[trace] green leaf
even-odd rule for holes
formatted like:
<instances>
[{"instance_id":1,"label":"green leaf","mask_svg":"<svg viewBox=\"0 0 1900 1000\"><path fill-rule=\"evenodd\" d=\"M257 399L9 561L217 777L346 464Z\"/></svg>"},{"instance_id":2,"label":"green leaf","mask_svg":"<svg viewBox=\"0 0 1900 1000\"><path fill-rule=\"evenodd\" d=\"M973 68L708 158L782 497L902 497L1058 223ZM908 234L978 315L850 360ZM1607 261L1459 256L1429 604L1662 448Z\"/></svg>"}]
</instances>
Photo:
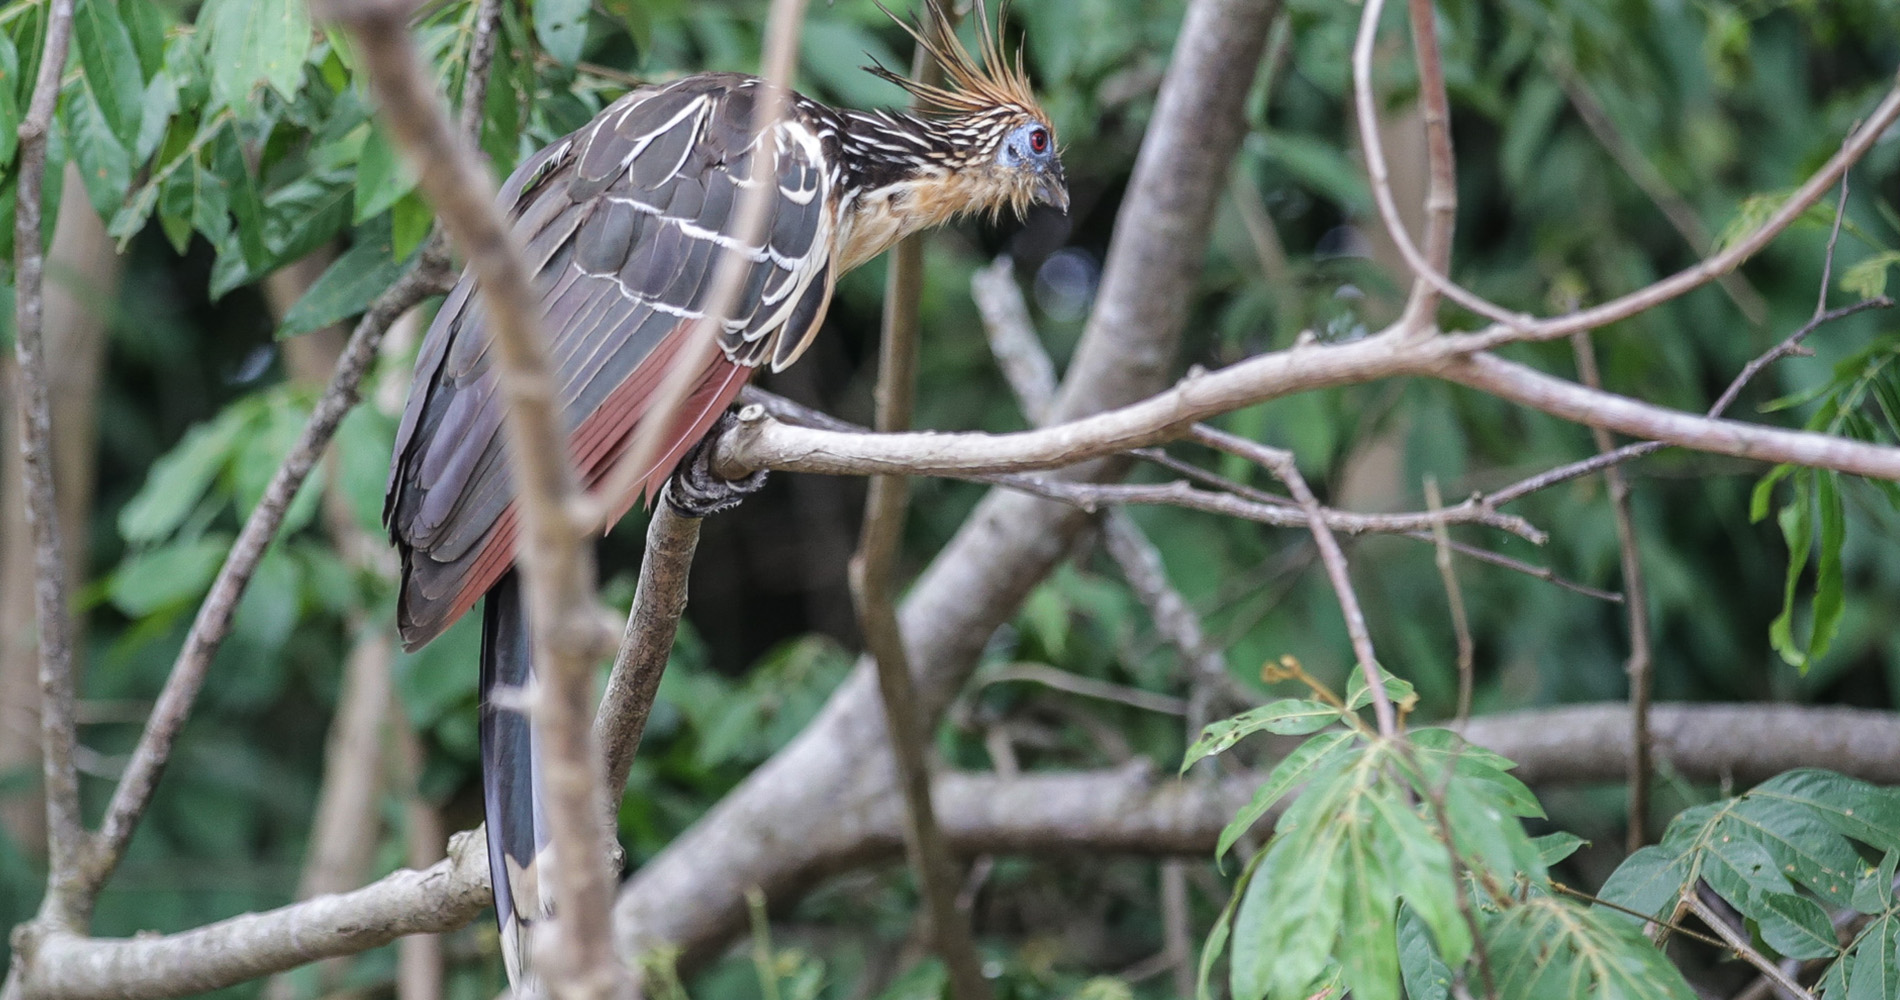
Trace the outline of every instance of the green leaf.
<instances>
[{"instance_id":1,"label":"green leaf","mask_svg":"<svg viewBox=\"0 0 1900 1000\"><path fill-rule=\"evenodd\" d=\"M590 7L590 0L533 0L533 20L536 39L543 49L550 56L563 65L570 66L579 61L586 40Z\"/></svg>"},{"instance_id":2,"label":"green leaf","mask_svg":"<svg viewBox=\"0 0 1900 1000\"><path fill-rule=\"evenodd\" d=\"M1864 927L1823 978L1819 992L1821 1000L1889 1000L1900 995L1900 915L1889 909Z\"/></svg>"},{"instance_id":3,"label":"green leaf","mask_svg":"<svg viewBox=\"0 0 1900 1000\"><path fill-rule=\"evenodd\" d=\"M1553 897L1533 897L1490 921L1485 930L1489 957L1499 995L1517 1000L1694 1000L1696 995L1679 972L1631 923L1612 919L1603 911L1587 909Z\"/></svg>"},{"instance_id":4,"label":"green leaf","mask_svg":"<svg viewBox=\"0 0 1900 1000\"><path fill-rule=\"evenodd\" d=\"M1842 289L1863 299L1875 298L1885 294L1887 285L1887 272L1893 266L1900 263L1900 250L1888 250L1874 255L1845 269L1840 276L1839 284Z\"/></svg>"},{"instance_id":5,"label":"green leaf","mask_svg":"<svg viewBox=\"0 0 1900 1000\"><path fill-rule=\"evenodd\" d=\"M141 102L146 90L146 81L130 35L121 20L119 5L113 0L80 0L74 11L73 36L84 78L97 101L109 130L125 148L134 146L143 115Z\"/></svg>"},{"instance_id":6,"label":"green leaf","mask_svg":"<svg viewBox=\"0 0 1900 1000\"><path fill-rule=\"evenodd\" d=\"M1200 954L1197 973L1196 1000L1214 1000L1209 989L1209 984L1212 968L1225 948L1230 935L1234 915L1266 852L1260 851L1251 858L1236 881L1235 890L1212 928ZM1234 1000L1243 1000L1237 994ZM1252 974L1257 975L1258 970L1253 970Z\"/></svg>"},{"instance_id":7,"label":"green leaf","mask_svg":"<svg viewBox=\"0 0 1900 1000\"><path fill-rule=\"evenodd\" d=\"M358 162L352 222L359 225L386 210L398 200L413 190L417 182L414 173L402 162L380 126L372 126L364 141Z\"/></svg>"},{"instance_id":8,"label":"green leaf","mask_svg":"<svg viewBox=\"0 0 1900 1000\"><path fill-rule=\"evenodd\" d=\"M1784 957L1808 959L1833 957L1838 951L1835 931L1826 911L1812 899L1792 893L1765 892L1748 901L1753 905L1743 911L1756 920L1763 940ZM1772 915L1772 919L1764 919L1762 914Z\"/></svg>"},{"instance_id":9,"label":"green leaf","mask_svg":"<svg viewBox=\"0 0 1900 1000\"><path fill-rule=\"evenodd\" d=\"M1339 762L1339 754L1358 738L1354 733L1343 731L1321 734L1306 741L1280 761L1255 793L1251 801L1223 829L1217 845L1216 858L1220 858L1282 798L1297 786Z\"/></svg>"},{"instance_id":10,"label":"green leaf","mask_svg":"<svg viewBox=\"0 0 1900 1000\"><path fill-rule=\"evenodd\" d=\"M154 548L128 559L113 574L108 589L109 599L120 612L135 619L166 610L182 610L194 605L203 597L224 560L232 540L223 536L212 536L182 543Z\"/></svg>"},{"instance_id":11,"label":"green leaf","mask_svg":"<svg viewBox=\"0 0 1900 1000\"><path fill-rule=\"evenodd\" d=\"M1900 851L1887 851L1880 864L1864 872L1862 878L1856 883L1850 904L1857 911L1868 914L1878 913L1893 905L1893 892L1896 870L1900 865Z\"/></svg>"},{"instance_id":12,"label":"green leaf","mask_svg":"<svg viewBox=\"0 0 1900 1000\"><path fill-rule=\"evenodd\" d=\"M64 125L72 145L73 159L89 201L102 218L109 219L115 215L130 188L133 166L129 152L109 126L92 92L84 84L67 89L60 104Z\"/></svg>"},{"instance_id":13,"label":"green leaf","mask_svg":"<svg viewBox=\"0 0 1900 1000\"><path fill-rule=\"evenodd\" d=\"M358 232L358 242L337 258L286 313L278 332L280 338L309 332L362 313L375 298L392 285L404 272L408 262L395 259L386 227L369 226Z\"/></svg>"},{"instance_id":14,"label":"green leaf","mask_svg":"<svg viewBox=\"0 0 1900 1000\"><path fill-rule=\"evenodd\" d=\"M1807 564L1813 537L1810 492L1815 473L1803 468L1789 477L1794 497L1777 515L1777 521L1789 550L1789 556L1785 578L1782 610L1770 624L1769 636L1771 644L1787 663L1803 669L1808 665L1806 655L1793 638L1793 618L1797 589Z\"/></svg>"},{"instance_id":15,"label":"green leaf","mask_svg":"<svg viewBox=\"0 0 1900 1000\"><path fill-rule=\"evenodd\" d=\"M1695 870L1694 859L1659 846L1641 848L1624 860L1604 883L1596 895L1605 902L1657 919L1667 919ZM1622 918L1641 923L1626 914L1618 914Z\"/></svg>"},{"instance_id":16,"label":"green leaf","mask_svg":"<svg viewBox=\"0 0 1900 1000\"><path fill-rule=\"evenodd\" d=\"M17 132L22 116L22 108L15 91L15 81L19 80L21 70L18 52L8 32L0 31L0 165L10 164L17 148ZM5 230L12 230L11 212L4 213Z\"/></svg>"},{"instance_id":17,"label":"green leaf","mask_svg":"<svg viewBox=\"0 0 1900 1000\"><path fill-rule=\"evenodd\" d=\"M435 218L433 210L419 192L411 191L391 207L391 234L393 255L400 259L407 259L418 249L427 238L434 225Z\"/></svg>"},{"instance_id":18,"label":"green leaf","mask_svg":"<svg viewBox=\"0 0 1900 1000\"><path fill-rule=\"evenodd\" d=\"M228 412L216 419L190 429L179 444L154 463L144 485L119 512L120 536L133 545L154 543L170 536L203 498L228 461L244 425Z\"/></svg>"},{"instance_id":19,"label":"green leaf","mask_svg":"<svg viewBox=\"0 0 1900 1000\"><path fill-rule=\"evenodd\" d=\"M1318 700L1286 698L1252 709L1232 718L1211 723L1204 728L1201 736L1187 751L1181 768L1183 772L1200 760L1229 750L1245 737L1261 731L1284 735L1305 735L1340 720L1340 711L1336 708Z\"/></svg>"},{"instance_id":20,"label":"green leaf","mask_svg":"<svg viewBox=\"0 0 1900 1000\"><path fill-rule=\"evenodd\" d=\"M1539 860L1546 866L1552 866L1562 861L1590 842L1567 832L1561 831L1533 838L1532 842L1539 855Z\"/></svg>"},{"instance_id":21,"label":"green leaf","mask_svg":"<svg viewBox=\"0 0 1900 1000\"><path fill-rule=\"evenodd\" d=\"M1842 558L1845 536L1845 518L1837 474L1830 472L1816 472L1816 502L1819 514L1820 538L1814 597L1811 606L1813 619L1804 663L1808 664L1825 655L1838 631L1845 607L1845 594Z\"/></svg>"},{"instance_id":22,"label":"green leaf","mask_svg":"<svg viewBox=\"0 0 1900 1000\"><path fill-rule=\"evenodd\" d=\"M216 106L240 109L248 105L258 85L268 86L287 101L294 97L303 79L302 67L313 37L307 4L292 2L258 2L254 0L208 0L198 17L199 31L207 38L206 63L211 73L211 90Z\"/></svg>"},{"instance_id":23,"label":"green leaf","mask_svg":"<svg viewBox=\"0 0 1900 1000\"><path fill-rule=\"evenodd\" d=\"M1398 925L1398 945L1401 977L1408 1000L1449 1000L1452 981L1451 970L1439 955L1425 925L1409 907L1401 910Z\"/></svg>"},{"instance_id":24,"label":"green leaf","mask_svg":"<svg viewBox=\"0 0 1900 1000\"><path fill-rule=\"evenodd\" d=\"M1409 711L1417 705L1417 697L1414 686L1409 682L1392 674L1380 666L1379 673L1388 699L1402 710ZM1349 709L1356 711L1364 708L1372 703L1372 693L1365 681L1363 670L1354 669L1348 682L1346 702Z\"/></svg>"}]
</instances>

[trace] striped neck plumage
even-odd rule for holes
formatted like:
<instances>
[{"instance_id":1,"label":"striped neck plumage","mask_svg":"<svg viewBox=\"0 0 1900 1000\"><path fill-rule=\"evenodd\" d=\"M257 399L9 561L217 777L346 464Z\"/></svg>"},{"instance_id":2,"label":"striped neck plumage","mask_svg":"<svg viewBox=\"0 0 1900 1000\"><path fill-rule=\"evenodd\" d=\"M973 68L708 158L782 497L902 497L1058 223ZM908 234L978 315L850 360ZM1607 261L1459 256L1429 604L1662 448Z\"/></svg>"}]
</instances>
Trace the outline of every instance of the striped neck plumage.
<instances>
[{"instance_id":1,"label":"striped neck plumage","mask_svg":"<svg viewBox=\"0 0 1900 1000\"><path fill-rule=\"evenodd\" d=\"M1033 203L1046 203L1067 210L1067 192L1049 126L1033 110L1013 105L1000 105L950 116L928 117L892 112L840 111L841 191L840 207L841 265L846 270L859 265L910 234L968 214L998 215L1006 206L1022 216Z\"/></svg>"}]
</instances>

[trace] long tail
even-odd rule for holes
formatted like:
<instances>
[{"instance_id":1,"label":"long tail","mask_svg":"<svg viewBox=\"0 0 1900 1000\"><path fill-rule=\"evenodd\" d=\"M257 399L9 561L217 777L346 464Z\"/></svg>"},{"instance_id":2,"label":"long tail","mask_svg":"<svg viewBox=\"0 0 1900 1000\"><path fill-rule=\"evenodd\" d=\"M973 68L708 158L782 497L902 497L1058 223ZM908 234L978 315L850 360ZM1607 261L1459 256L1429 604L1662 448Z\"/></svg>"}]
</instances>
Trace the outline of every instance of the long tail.
<instances>
[{"instance_id":1,"label":"long tail","mask_svg":"<svg viewBox=\"0 0 1900 1000\"><path fill-rule=\"evenodd\" d=\"M481 659L480 743L488 849L494 898L508 977L515 997L539 996L538 981L529 962L533 922L549 913L538 883L538 858L550 847L538 772L538 747L520 696L534 676L526 602L520 590L518 573L508 572L486 594Z\"/></svg>"}]
</instances>

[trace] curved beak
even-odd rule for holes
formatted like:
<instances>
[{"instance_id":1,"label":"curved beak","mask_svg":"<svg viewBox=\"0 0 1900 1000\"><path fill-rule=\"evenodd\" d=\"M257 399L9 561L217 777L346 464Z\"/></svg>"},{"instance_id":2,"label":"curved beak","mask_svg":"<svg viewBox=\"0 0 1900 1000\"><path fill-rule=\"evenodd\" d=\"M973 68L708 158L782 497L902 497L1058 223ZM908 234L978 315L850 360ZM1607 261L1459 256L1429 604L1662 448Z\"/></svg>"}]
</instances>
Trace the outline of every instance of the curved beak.
<instances>
[{"instance_id":1,"label":"curved beak","mask_svg":"<svg viewBox=\"0 0 1900 1000\"><path fill-rule=\"evenodd\" d=\"M1070 201L1063 170L1059 162L1054 162L1040 173L1036 185L1033 199L1035 203L1051 206L1066 215L1069 211Z\"/></svg>"}]
</instances>

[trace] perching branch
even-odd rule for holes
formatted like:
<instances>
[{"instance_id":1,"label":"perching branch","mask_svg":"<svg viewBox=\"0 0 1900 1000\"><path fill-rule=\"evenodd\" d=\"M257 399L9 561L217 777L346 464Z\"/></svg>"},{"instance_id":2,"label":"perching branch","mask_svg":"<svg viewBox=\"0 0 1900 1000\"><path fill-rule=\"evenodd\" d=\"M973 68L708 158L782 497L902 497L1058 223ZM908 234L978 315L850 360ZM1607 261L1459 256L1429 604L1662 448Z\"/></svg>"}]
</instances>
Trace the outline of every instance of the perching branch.
<instances>
[{"instance_id":1,"label":"perching branch","mask_svg":"<svg viewBox=\"0 0 1900 1000\"><path fill-rule=\"evenodd\" d=\"M605 786L609 800L617 804L626 783L687 603L687 585L702 519L682 515L666 502L655 504L646 536L644 554L628 621L603 695L593 731L604 756Z\"/></svg>"},{"instance_id":2,"label":"perching branch","mask_svg":"<svg viewBox=\"0 0 1900 1000\"><path fill-rule=\"evenodd\" d=\"M54 927L81 929L90 917L92 896L85 888L83 866L90 847L80 809L77 772L71 625L66 566L56 497L49 389L43 327L44 244L42 240L43 187L49 134L69 49L74 8L73 0L57 0L49 6L39 70L25 115L18 126L16 210L14 241L15 345L18 369L18 413L26 518L33 539L42 761L50 855L48 890L42 904L42 918Z\"/></svg>"},{"instance_id":3,"label":"perching branch","mask_svg":"<svg viewBox=\"0 0 1900 1000\"><path fill-rule=\"evenodd\" d=\"M542 753L540 761L552 834L553 863L543 870L551 883L555 909L545 979L559 997L602 998L627 993L631 981L611 948L607 913L613 885L604 863L611 850L600 817L600 758L592 739L591 671L607 639L598 625L591 549L575 507L579 493L540 330L538 302L514 237L495 205L495 186L467 138L458 135L407 30L411 6L399 0L331 0L321 12L351 34L383 119L447 232L466 254L489 321L522 528L516 559L523 575L539 681L527 694Z\"/></svg>"}]
</instances>

